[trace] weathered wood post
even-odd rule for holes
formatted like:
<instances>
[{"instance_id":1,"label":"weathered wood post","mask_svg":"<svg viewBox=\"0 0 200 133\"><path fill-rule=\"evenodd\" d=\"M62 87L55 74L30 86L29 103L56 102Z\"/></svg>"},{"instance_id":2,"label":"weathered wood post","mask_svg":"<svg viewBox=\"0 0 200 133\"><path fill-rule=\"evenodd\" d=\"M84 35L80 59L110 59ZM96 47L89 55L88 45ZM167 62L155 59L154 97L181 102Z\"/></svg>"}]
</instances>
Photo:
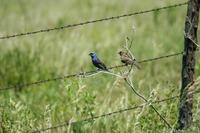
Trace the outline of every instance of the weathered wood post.
<instances>
[{"instance_id":1,"label":"weathered wood post","mask_svg":"<svg viewBox=\"0 0 200 133\"><path fill-rule=\"evenodd\" d=\"M195 52L198 44L197 43L197 36L198 24L199 16L200 0L189 0L188 5L187 14L185 22L185 27L184 46L184 52L182 60L182 82L180 99L179 110L178 124L177 129L182 130L182 129L186 129L191 126L192 120L192 113L193 99L193 95L190 93L188 93L189 89L188 85L192 83L194 79L195 67Z\"/></svg>"}]
</instances>

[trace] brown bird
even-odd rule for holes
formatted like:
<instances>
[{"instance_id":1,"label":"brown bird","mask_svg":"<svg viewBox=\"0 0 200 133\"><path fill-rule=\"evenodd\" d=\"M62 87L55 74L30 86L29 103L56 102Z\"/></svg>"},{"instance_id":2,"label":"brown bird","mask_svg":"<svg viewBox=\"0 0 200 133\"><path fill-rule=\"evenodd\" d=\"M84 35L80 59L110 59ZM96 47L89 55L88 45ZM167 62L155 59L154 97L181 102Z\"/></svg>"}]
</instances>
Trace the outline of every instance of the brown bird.
<instances>
[{"instance_id":1,"label":"brown bird","mask_svg":"<svg viewBox=\"0 0 200 133\"><path fill-rule=\"evenodd\" d=\"M140 68L140 67L135 58L130 55L130 53L122 51L118 52L118 53L120 56L121 62L125 64L126 65L135 65L139 70Z\"/></svg>"}]
</instances>

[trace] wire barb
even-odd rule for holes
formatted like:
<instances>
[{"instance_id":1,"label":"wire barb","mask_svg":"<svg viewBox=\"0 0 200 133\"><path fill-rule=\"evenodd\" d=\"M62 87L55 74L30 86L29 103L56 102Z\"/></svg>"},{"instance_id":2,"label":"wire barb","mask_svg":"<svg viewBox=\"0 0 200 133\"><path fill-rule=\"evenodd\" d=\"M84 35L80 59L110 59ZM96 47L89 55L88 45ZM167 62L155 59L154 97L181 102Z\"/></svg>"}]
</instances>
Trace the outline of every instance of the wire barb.
<instances>
[{"instance_id":1,"label":"wire barb","mask_svg":"<svg viewBox=\"0 0 200 133\"><path fill-rule=\"evenodd\" d=\"M12 38L23 36L36 34L40 33L53 31L57 30L61 30L68 29L74 27L85 25L86 25L99 22L111 20L125 18L125 17L129 17L141 14L143 14L151 12L158 11L166 9L173 8L185 5L189 4L187 3L189 2L184 2L182 3L181 3L165 6L164 7L156 8L148 10L140 11L126 14L115 16L103 18L102 19L92 20L87 21L73 24L66 25L59 27L50 28L46 29L42 29L34 31L27 32L23 33L19 33L11 35L3 36L0 37L0 40Z\"/></svg>"}]
</instances>

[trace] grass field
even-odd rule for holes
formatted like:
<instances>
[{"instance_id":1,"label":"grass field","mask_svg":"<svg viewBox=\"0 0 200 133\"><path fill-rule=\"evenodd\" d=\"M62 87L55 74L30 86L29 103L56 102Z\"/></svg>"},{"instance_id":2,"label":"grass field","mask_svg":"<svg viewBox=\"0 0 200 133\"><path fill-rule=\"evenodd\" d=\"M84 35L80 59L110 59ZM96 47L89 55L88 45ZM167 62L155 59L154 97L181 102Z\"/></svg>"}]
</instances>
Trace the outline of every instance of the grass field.
<instances>
[{"instance_id":1,"label":"grass field","mask_svg":"<svg viewBox=\"0 0 200 133\"><path fill-rule=\"evenodd\" d=\"M88 54L94 50L104 62L109 66L121 64L117 53L125 43L125 38L128 37L133 40L132 51L138 60L146 59L177 52L181 52L183 48L183 38L184 24L187 8L185 6L159 11L122 19L109 21L87 25L60 31L55 31L3 40L0 40L0 86L2 87L14 84L22 84L84 71L95 70ZM102 114L144 103L143 101L134 94L124 81L112 76L105 74L100 74L86 78L81 78L77 77L49 83L33 86L19 90L0 91L1 131L21 133L49 127L56 125L65 121L77 121L88 117ZM180 2L182 0L172 1L150 0L143 2L139 0L108 0L95 1L89 0L61 0L57 1L53 0L16 0L0 0L0 36L10 34L62 26L68 24L118 15L141 10L145 10ZM171 132L153 110L147 106L143 110L140 108L93 121L81 123L56 129L49 132L99 133L106 132L149 132ZM134 69L133 81L135 89L150 100L157 100L173 96L179 94L181 73L181 56L177 56L168 59L141 64L141 70ZM154 105L172 126L176 126L178 111L178 99ZM194 97L193 116L193 123L191 128L188 132L200 132L200 111L198 107L200 99L197 95ZM200 74L199 60L196 64L196 76ZM117 69L113 71L118 74L122 69Z\"/></svg>"}]
</instances>

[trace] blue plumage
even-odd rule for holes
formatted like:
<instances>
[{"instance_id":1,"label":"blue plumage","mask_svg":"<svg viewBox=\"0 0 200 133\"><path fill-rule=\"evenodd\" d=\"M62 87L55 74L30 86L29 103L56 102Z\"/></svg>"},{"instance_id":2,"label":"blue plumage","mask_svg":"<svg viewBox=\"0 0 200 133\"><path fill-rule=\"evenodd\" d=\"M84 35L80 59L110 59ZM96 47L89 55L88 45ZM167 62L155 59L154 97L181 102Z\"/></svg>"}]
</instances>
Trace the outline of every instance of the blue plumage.
<instances>
[{"instance_id":1,"label":"blue plumage","mask_svg":"<svg viewBox=\"0 0 200 133\"><path fill-rule=\"evenodd\" d=\"M100 61L101 60L97 57L96 53L92 52L89 54L92 60L93 65L99 69L102 70L108 71L108 70L104 63Z\"/></svg>"}]
</instances>

